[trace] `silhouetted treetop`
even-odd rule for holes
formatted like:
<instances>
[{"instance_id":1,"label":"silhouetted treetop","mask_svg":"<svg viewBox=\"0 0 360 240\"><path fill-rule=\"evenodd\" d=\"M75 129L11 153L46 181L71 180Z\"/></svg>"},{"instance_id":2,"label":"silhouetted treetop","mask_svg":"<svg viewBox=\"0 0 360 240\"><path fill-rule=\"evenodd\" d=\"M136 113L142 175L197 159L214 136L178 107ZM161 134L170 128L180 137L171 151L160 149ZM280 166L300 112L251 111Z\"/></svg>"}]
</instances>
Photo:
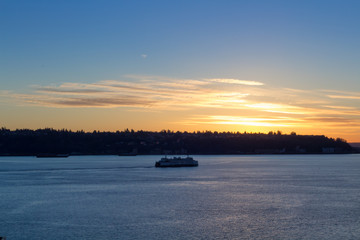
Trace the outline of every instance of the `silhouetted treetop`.
<instances>
[{"instance_id":1,"label":"silhouetted treetop","mask_svg":"<svg viewBox=\"0 0 360 240\"><path fill-rule=\"evenodd\" d=\"M353 151L350 145L343 139L339 138L335 139L317 135L299 135L294 132L288 135L284 134L280 131L265 133L216 132L206 131L183 132L167 130L163 130L159 132L145 131L141 130L137 131L126 129L124 131L108 132L92 131L94 132L74 131L65 129L57 130L50 128L33 130L27 129L19 129L12 131L3 127L0 130L0 155L35 155L47 153L52 154L125 154L236 154L244 154L317 153L349 153Z\"/></svg>"}]
</instances>

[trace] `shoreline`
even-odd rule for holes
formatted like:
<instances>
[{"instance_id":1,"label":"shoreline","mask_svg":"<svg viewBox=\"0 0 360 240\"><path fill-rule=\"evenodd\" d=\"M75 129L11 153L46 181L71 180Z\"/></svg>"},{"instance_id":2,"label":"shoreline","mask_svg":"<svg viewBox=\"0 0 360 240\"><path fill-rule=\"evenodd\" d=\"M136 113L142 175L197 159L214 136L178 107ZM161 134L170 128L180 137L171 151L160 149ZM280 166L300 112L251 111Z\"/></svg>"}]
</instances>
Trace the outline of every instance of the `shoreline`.
<instances>
[{"instance_id":1,"label":"shoreline","mask_svg":"<svg viewBox=\"0 0 360 240\"><path fill-rule=\"evenodd\" d=\"M281 155L279 156L286 155L343 155L360 154L360 152L355 152L333 153L317 153L313 152L315 153L216 153L212 154L207 153L187 154L145 154L129 155L107 154L69 154L66 156L55 156L37 157L36 155L16 154L0 154L0 157L24 157L45 158L67 158L73 156L111 156L126 157L147 156L185 156L189 155L194 156L212 156L210 155L217 156L247 156L251 155L252 156L257 155L255 156L270 155Z\"/></svg>"}]
</instances>

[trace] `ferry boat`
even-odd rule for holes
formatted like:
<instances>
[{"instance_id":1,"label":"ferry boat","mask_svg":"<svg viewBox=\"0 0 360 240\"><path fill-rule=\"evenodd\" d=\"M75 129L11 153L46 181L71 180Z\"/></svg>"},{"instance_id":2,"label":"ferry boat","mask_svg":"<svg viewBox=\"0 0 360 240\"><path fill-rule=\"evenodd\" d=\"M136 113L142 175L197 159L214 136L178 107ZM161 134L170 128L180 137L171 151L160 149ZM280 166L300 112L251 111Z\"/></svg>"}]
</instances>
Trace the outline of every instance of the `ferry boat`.
<instances>
[{"instance_id":1,"label":"ferry boat","mask_svg":"<svg viewBox=\"0 0 360 240\"><path fill-rule=\"evenodd\" d=\"M156 162L155 165L155 167L193 167L198 166L198 161L195 160L191 157L182 158L180 157L175 157L171 158L163 157L165 158L161 158L161 160Z\"/></svg>"}]
</instances>

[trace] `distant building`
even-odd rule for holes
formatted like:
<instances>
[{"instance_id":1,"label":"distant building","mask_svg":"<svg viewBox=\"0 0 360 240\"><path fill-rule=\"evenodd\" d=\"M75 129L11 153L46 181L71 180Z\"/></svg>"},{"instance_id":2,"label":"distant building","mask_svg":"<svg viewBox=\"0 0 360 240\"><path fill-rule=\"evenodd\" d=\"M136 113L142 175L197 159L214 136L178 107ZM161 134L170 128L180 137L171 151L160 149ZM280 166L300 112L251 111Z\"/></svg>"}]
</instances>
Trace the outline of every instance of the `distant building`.
<instances>
[{"instance_id":1,"label":"distant building","mask_svg":"<svg viewBox=\"0 0 360 240\"><path fill-rule=\"evenodd\" d=\"M325 147L327 148L323 147L322 149L322 153L335 153L335 148L329 147Z\"/></svg>"}]
</instances>

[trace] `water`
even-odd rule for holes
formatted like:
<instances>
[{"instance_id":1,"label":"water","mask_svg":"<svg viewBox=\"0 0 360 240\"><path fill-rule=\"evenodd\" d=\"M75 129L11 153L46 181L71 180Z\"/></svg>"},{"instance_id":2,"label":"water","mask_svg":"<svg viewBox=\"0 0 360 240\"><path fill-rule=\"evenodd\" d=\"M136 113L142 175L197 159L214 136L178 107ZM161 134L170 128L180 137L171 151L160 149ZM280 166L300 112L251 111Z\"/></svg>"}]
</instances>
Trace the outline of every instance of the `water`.
<instances>
[{"instance_id":1,"label":"water","mask_svg":"<svg viewBox=\"0 0 360 240\"><path fill-rule=\"evenodd\" d=\"M199 162L199 167L191 168L158 169L152 166L162 156L142 156L130 157L108 156L73 156L62 159L40 159L32 157L0 157L0 236L7 236L7 240L28 239L275 239L360 239L360 155L263 155L261 156L194 156Z\"/></svg>"}]
</instances>

